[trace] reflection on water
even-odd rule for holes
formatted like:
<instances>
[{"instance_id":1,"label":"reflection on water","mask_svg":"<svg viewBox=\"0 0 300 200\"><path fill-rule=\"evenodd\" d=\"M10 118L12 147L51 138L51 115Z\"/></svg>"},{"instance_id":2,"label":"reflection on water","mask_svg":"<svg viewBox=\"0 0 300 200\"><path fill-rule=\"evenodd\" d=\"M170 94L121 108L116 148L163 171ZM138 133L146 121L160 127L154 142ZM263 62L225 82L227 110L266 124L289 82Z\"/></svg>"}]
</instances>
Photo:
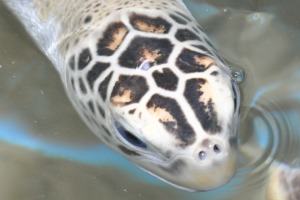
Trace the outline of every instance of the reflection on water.
<instances>
[{"instance_id":1,"label":"reflection on water","mask_svg":"<svg viewBox=\"0 0 300 200\"><path fill-rule=\"evenodd\" d=\"M115 153L103 146L100 142L85 126L79 118L65 95L57 73L48 61L36 48L13 17L8 13L0 2L0 141L0 200L25 199L101 199L100 197L108 199L162 199L166 197L174 199L246 199L265 199L266 183L270 174L283 163L297 167L300 163L300 62L299 53L300 45L299 12L300 4L293 1L238 1L202 1L187 1L189 8L206 31L220 53L232 66L238 66L244 73L243 81L239 84L241 95L240 148L240 170L234 179L225 186L217 190L201 193L188 193L173 188L146 174Z\"/></svg>"}]
</instances>

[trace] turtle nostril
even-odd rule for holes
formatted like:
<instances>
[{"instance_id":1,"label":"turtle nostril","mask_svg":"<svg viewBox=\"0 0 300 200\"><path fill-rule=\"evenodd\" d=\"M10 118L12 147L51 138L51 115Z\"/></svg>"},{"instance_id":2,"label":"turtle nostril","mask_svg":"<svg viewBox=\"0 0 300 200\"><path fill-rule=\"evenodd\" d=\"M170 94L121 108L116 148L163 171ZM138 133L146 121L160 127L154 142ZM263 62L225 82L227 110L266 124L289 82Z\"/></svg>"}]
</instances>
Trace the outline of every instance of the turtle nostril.
<instances>
[{"instance_id":1,"label":"turtle nostril","mask_svg":"<svg viewBox=\"0 0 300 200\"><path fill-rule=\"evenodd\" d=\"M215 152L216 153L220 153L221 152L221 148L220 145L216 144L213 146L214 153Z\"/></svg>"},{"instance_id":2,"label":"turtle nostril","mask_svg":"<svg viewBox=\"0 0 300 200\"><path fill-rule=\"evenodd\" d=\"M205 160L207 155L206 156L206 152L205 151L201 151L200 150L199 155L200 160Z\"/></svg>"}]
</instances>

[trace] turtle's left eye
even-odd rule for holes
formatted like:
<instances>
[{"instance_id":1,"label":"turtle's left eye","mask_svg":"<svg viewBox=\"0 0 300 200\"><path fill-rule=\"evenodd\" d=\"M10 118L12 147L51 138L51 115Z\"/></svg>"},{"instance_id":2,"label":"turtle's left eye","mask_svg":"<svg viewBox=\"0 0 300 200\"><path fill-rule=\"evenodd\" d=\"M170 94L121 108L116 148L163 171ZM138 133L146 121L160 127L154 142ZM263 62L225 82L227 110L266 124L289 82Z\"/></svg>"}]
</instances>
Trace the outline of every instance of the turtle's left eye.
<instances>
[{"instance_id":1,"label":"turtle's left eye","mask_svg":"<svg viewBox=\"0 0 300 200\"><path fill-rule=\"evenodd\" d=\"M133 145L137 147L145 149L146 147L147 149L147 145L139 138L135 136L135 135L124 128L118 123L115 123L115 125L116 129L121 136L128 142Z\"/></svg>"}]
</instances>

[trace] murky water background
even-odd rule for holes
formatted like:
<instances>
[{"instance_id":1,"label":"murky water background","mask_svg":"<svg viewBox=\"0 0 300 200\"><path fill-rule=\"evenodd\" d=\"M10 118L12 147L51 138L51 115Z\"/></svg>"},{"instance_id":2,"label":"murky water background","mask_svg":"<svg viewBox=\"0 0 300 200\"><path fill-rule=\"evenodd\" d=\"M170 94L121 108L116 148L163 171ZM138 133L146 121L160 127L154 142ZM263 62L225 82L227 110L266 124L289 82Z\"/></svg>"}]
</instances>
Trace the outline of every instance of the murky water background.
<instances>
[{"instance_id":1,"label":"murky water background","mask_svg":"<svg viewBox=\"0 0 300 200\"><path fill-rule=\"evenodd\" d=\"M35 46L14 17L0 4L0 200L65 199L79 200L86 199L167 199L228 199L261 200L265 199L265 186L269 174L282 162L292 166L299 166L300 160L300 14L300 2L296 0L236 1L203 0L193 1L189 0L187 5L203 27L222 56L233 66L241 68L244 72L244 80L240 85L242 105L240 129L240 170L232 181L220 189L203 193L191 193L178 190L148 175L106 147L88 130L72 107L64 92L58 76L51 64Z\"/></svg>"}]
</instances>

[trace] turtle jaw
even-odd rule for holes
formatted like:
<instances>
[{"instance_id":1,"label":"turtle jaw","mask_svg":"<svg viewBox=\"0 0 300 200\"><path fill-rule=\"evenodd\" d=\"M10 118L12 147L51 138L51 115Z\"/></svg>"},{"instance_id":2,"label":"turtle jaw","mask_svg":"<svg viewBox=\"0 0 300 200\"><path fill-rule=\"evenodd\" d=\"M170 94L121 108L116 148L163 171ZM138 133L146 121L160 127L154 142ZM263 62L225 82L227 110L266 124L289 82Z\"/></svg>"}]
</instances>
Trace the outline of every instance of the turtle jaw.
<instances>
[{"instance_id":1,"label":"turtle jaw","mask_svg":"<svg viewBox=\"0 0 300 200\"><path fill-rule=\"evenodd\" d=\"M237 154L232 149L232 152L228 153L221 159L203 162L193 156L185 155L179 155L175 157L167 163L163 163L157 160L149 160L145 161L144 159L137 161L137 164L143 169L149 173L166 182L178 188L188 191L192 192L201 191L206 191L216 189L226 184L233 178L236 173L238 164L237 161Z\"/></svg>"},{"instance_id":2,"label":"turtle jaw","mask_svg":"<svg viewBox=\"0 0 300 200\"><path fill-rule=\"evenodd\" d=\"M228 156L221 161L214 161L210 163L200 164L199 165L199 161L192 158L183 158L187 163L187 165L180 175L178 175L176 185L190 191L206 191L215 189L221 187L227 183L233 178L236 173L237 169L237 165L236 156Z\"/></svg>"}]
</instances>

